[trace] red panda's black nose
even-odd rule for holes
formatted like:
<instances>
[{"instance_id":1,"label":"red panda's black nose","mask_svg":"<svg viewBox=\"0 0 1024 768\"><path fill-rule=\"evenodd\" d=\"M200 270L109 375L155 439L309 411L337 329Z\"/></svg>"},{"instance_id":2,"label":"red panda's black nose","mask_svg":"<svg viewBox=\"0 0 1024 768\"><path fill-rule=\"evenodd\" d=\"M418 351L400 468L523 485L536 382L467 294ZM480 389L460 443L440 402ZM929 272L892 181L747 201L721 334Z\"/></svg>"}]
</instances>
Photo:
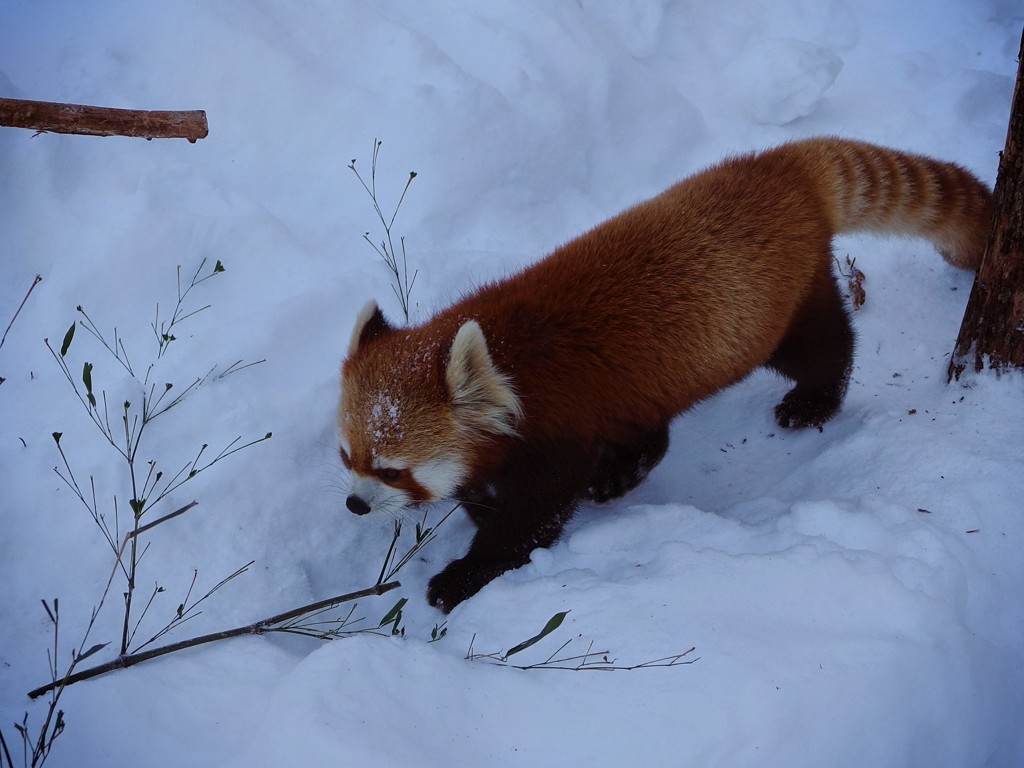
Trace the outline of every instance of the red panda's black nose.
<instances>
[{"instance_id":1,"label":"red panda's black nose","mask_svg":"<svg viewBox=\"0 0 1024 768\"><path fill-rule=\"evenodd\" d=\"M359 515L365 515L371 511L371 507L361 498L353 494L348 496L346 502L347 508L352 512Z\"/></svg>"}]
</instances>

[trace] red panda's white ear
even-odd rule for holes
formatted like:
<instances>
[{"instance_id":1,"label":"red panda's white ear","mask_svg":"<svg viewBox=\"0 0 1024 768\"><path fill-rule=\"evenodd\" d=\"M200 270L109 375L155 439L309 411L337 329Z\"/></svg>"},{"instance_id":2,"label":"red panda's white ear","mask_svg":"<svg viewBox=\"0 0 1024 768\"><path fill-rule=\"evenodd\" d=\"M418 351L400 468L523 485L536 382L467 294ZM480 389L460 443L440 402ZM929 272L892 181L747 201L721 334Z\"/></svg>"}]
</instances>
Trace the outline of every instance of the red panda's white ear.
<instances>
[{"instance_id":1,"label":"red panda's white ear","mask_svg":"<svg viewBox=\"0 0 1024 768\"><path fill-rule=\"evenodd\" d=\"M500 372L492 361L482 329L476 321L471 320L464 323L454 337L446 372L446 380L452 399L456 418L460 425L471 432L485 432L510 435L515 434L517 421L522 417L522 407L508 376Z\"/></svg>"},{"instance_id":2,"label":"red panda's white ear","mask_svg":"<svg viewBox=\"0 0 1024 768\"><path fill-rule=\"evenodd\" d=\"M350 357L366 342L383 332L391 329L375 301L369 300L361 309L357 315L355 326L349 343L347 355Z\"/></svg>"}]
</instances>

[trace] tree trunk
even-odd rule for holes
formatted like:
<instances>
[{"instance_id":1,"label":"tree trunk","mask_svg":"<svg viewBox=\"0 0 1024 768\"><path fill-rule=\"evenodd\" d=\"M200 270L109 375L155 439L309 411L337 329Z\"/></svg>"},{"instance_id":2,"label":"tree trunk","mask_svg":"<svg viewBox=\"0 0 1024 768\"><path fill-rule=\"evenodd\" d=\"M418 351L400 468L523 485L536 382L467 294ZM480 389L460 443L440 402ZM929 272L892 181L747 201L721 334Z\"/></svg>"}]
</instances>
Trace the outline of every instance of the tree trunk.
<instances>
[{"instance_id":1,"label":"tree trunk","mask_svg":"<svg viewBox=\"0 0 1024 768\"><path fill-rule=\"evenodd\" d=\"M948 372L948 379L958 378L968 367L977 372L987 367L998 372L1010 368L1024 368L1024 35L1022 35L1021 52L1005 147L1001 154L994 194L995 212L984 255L971 292Z\"/></svg>"},{"instance_id":2,"label":"tree trunk","mask_svg":"<svg viewBox=\"0 0 1024 768\"><path fill-rule=\"evenodd\" d=\"M205 111L145 111L0 98L0 126L23 128L39 131L104 136L123 136L147 138L186 138L192 143L209 135Z\"/></svg>"}]
</instances>

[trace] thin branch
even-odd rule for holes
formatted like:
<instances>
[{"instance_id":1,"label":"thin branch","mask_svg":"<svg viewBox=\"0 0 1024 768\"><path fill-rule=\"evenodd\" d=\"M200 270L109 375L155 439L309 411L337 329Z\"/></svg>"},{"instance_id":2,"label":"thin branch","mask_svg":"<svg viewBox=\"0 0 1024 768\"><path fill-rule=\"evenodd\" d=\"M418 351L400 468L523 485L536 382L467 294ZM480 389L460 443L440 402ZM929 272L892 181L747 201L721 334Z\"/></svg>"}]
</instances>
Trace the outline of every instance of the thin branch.
<instances>
[{"instance_id":1,"label":"thin branch","mask_svg":"<svg viewBox=\"0 0 1024 768\"><path fill-rule=\"evenodd\" d=\"M197 607L216 592L234 579L246 572L255 562L254 560L247 563L219 582L208 591L192 605L187 605L199 571L194 572L193 579L185 598L178 608L175 618L173 619L151 638L137 647L134 652L139 651L182 624L200 615L203 611L196 611Z\"/></svg>"},{"instance_id":2,"label":"thin branch","mask_svg":"<svg viewBox=\"0 0 1024 768\"><path fill-rule=\"evenodd\" d=\"M259 364L266 363L266 358L257 361L248 363L244 365L239 365L244 361L240 359L231 365L225 370L216 376L217 381L225 378L229 375Z\"/></svg>"},{"instance_id":3,"label":"thin branch","mask_svg":"<svg viewBox=\"0 0 1024 768\"><path fill-rule=\"evenodd\" d=\"M34 279L31 285L11 319L0 340L0 349L3 345L11 328L22 310L32 292L38 283L42 281L42 277L37 274Z\"/></svg>"},{"instance_id":4,"label":"thin branch","mask_svg":"<svg viewBox=\"0 0 1024 768\"><path fill-rule=\"evenodd\" d=\"M124 350L123 342L118 335L116 327L114 329L114 335L115 339L113 347L109 344L92 319L80 304L76 309L86 320L80 321L82 326L99 341L108 351L125 369L130 375L135 376L134 372L131 367L126 354L123 361L118 350Z\"/></svg>"},{"instance_id":5,"label":"thin branch","mask_svg":"<svg viewBox=\"0 0 1024 768\"><path fill-rule=\"evenodd\" d=\"M57 683L51 683L28 692L29 697L34 699L51 691L60 686L65 686L101 675L114 670L127 668L151 659L185 649L243 635L261 635L275 630L275 625L284 623L302 615L366 597L380 595L400 587L400 582L390 582L365 589L341 595L287 611L251 624L182 641L143 652L123 655L106 664L101 665L69 675Z\"/></svg>"}]
</instances>

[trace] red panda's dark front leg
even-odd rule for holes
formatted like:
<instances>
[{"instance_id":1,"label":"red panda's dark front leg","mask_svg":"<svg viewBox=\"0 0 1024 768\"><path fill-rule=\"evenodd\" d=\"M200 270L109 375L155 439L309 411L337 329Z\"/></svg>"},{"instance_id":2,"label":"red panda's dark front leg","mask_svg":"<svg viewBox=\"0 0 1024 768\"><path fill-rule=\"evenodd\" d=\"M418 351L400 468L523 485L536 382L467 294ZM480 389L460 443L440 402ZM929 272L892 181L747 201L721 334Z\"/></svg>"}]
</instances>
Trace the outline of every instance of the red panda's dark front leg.
<instances>
[{"instance_id":1,"label":"red panda's dark front leg","mask_svg":"<svg viewBox=\"0 0 1024 768\"><path fill-rule=\"evenodd\" d=\"M471 516L479 528L466 555L450 564L429 581L427 598L429 603L448 613L457 605L475 594L493 579L528 562L533 549L549 547L556 541L575 510L579 499L583 498L596 461L596 451L578 446L548 445L546 449L518 450L487 484L494 491L488 495L486 504L474 505Z\"/></svg>"}]
</instances>

